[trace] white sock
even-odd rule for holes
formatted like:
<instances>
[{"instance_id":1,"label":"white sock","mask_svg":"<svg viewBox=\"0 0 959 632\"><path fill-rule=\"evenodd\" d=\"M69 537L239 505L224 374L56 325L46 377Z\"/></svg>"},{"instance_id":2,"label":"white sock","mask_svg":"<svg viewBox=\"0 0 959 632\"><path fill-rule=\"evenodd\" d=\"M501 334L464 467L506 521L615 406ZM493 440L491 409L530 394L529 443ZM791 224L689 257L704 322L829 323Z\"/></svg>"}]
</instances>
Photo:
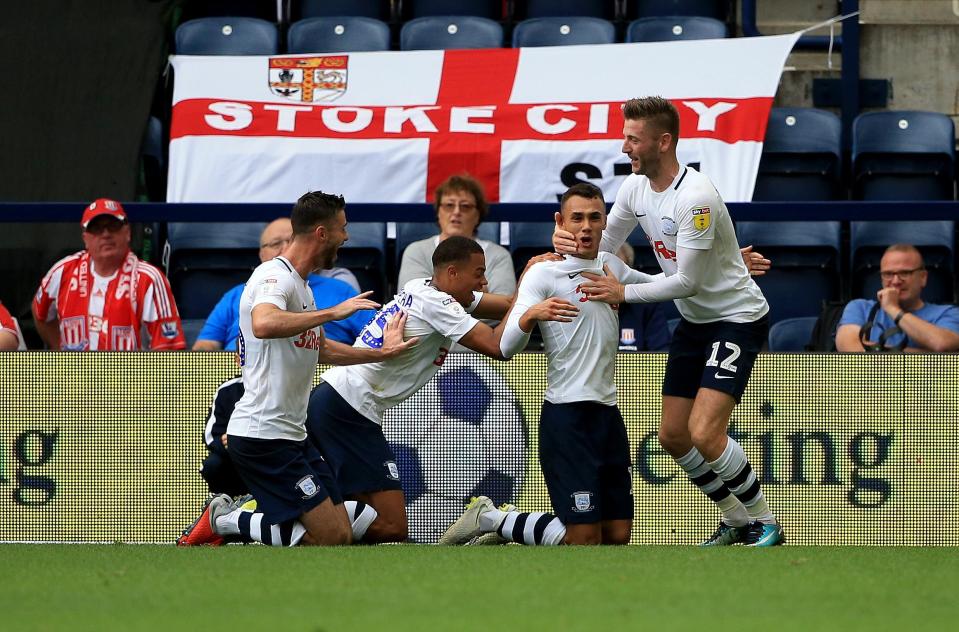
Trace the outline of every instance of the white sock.
<instances>
[{"instance_id":1,"label":"white sock","mask_svg":"<svg viewBox=\"0 0 959 632\"><path fill-rule=\"evenodd\" d=\"M496 531L508 514L498 509L492 509L479 515L479 528L485 533Z\"/></svg>"},{"instance_id":2,"label":"white sock","mask_svg":"<svg viewBox=\"0 0 959 632\"><path fill-rule=\"evenodd\" d=\"M368 504L357 501L347 500L344 503L351 525L354 542L360 542L370 526L379 515L374 508Z\"/></svg>"},{"instance_id":3,"label":"white sock","mask_svg":"<svg viewBox=\"0 0 959 632\"><path fill-rule=\"evenodd\" d=\"M763 522L775 522L775 518L770 509L761 490L760 485L742 448L734 439L728 437L726 447L721 456L709 464L712 470L724 481L726 485L745 507L751 519Z\"/></svg>"},{"instance_id":4,"label":"white sock","mask_svg":"<svg viewBox=\"0 0 959 632\"><path fill-rule=\"evenodd\" d=\"M741 502L729 489L721 477L714 472L699 451L694 446L686 455L673 459L687 474L690 480L694 484L716 504L722 512L724 522L732 526L744 526L750 521L748 512Z\"/></svg>"}]
</instances>

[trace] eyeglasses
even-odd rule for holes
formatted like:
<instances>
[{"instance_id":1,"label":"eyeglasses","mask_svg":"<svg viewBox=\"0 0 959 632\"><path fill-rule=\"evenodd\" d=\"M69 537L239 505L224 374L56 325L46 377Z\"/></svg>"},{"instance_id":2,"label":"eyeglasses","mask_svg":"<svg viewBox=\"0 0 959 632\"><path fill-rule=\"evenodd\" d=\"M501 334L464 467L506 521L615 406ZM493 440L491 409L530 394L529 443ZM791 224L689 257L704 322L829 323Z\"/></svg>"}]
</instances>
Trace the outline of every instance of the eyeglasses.
<instances>
[{"instance_id":1,"label":"eyeglasses","mask_svg":"<svg viewBox=\"0 0 959 632\"><path fill-rule=\"evenodd\" d=\"M892 278L897 276L904 281L912 277L912 275L924 269L923 267L918 267L920 268L891 271L881 271L880 275L883 280L888 281L892 280Z\"/></svg>"},{"instance_id":2,"label":"eyeglasses","mask_svg":"<svg viewBox=\"0 0 959 632\"><path fill-rule=\"evenodd\" d=\"M110 222L95 223L91 223L84 229L86 233L94 235L99 235L106 232L113 233L119 232L126 224L126 222L108 221Z\"/></svg>"},{"instance_id":3,"label":"eyeglasses","mask_svg":"<svg viewBox=\"0 0 959 632\"><path fill-rule=\"evenodd\" d=\"M454 210L458 207L464 212L469 212L476 209L476 204L469 202L445 202L440 204L440 208L445 211L450 212Z\"/></svg>"},{"instance_id":4,"label":"eyeglasses","mask_svg":"<svg viewBox=\"0 0 959 632\"><path fill-rule=\"evenodd\" d=\"M261 249L276 249L281 248L291 242L291 238L282 238L266 243L259 244Z\"/></svg>"}]
</instances>

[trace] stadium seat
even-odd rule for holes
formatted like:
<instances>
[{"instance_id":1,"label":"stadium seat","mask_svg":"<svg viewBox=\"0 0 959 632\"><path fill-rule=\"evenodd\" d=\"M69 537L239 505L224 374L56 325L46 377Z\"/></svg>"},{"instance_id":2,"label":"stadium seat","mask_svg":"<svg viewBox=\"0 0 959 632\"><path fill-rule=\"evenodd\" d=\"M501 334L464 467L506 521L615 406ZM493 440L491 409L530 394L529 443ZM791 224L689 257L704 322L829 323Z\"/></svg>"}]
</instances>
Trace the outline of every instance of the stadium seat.
<instances>
[{"instance_id":1,"label":"stadium seat","mask_svg":"<svg viewBox=\"0 0 959 632\"><path fill-rule=\"evenodd\" d=\"M168 274L181 317L187 319L205 319L224 292L248 279L252 271L260 262L258 256L260 234L266 223L253 222L229 223L204 223L169 223L167 229Z\"/></svg>"},{"instance_id":2,"label":"stadium seat","mask_svg":"<svg viewBox=\"0 0 959 632\"><path fill-rule=\"evenodd\" d=\"M447 0L407 0L405 4L409 4L410 16L414 18L442 15L477 16L492 19L499 19L501 15L501 9L502 3L498 0L458 0L454 2Z\"/></svg>"},{"instance_id":3,"label":"stadium seat","mask_svg":"<svg viewBox=\"0 0 959 632\"><path fill-rule=\"evenodd\" d=\"M838 199L840 190L841 146L841 122L838 116L828 111L811 108L773 108L770 113L757 180L752 201L813 201Z\"/></svg>"},{"instance_id":4,"label":"stadium seat","mask_svg":"<svg viewBox=\"0 0 959 632\"><path fill-rule=\"evenodd\" d=\"M726 38L728 34L726 24L713 18L697 16L662 16L636 19L628 25L626 35L626 42L654 42L705 39L719 39Z\"/></svg>"},{"instance_id":5,"label":"stadium seat","mask_svg":"<svg viewBox=\"0 0 959 632\"><path fill-rule=\"evenodd\" d=\"M586 17L544 17L524 20L516 25L512 37L513 48L524 47L570 45L593 44L606 44L615 42L615 28L611 22L600 18Z\"/></svg>"},{"instance_id":6,"label":"stadium seat","mask_svg":"<svg viewBox=\"0 0 959 632\"><path fill-rule=\"evenodd\" d=\"M202 318L181 319L181 323L186 341L186 348L191 349L196 340L199 333L205 323L205 319Z\"/></svg>"},{"instance_id":7,"label":"stadium seat","mask_svg":"<svg viewBox=\"0 0 959 632\"><path fill-rule=\"evenodd\" d=\"M401 263L403 253L408 246L415 241L438 235L438 229L435 222L397 222L396 227L396 269L398 270ZM498 244L500 240L500 224L496 222L484 222L477 227L477 237Z\"/></svg>"},{"instance_id":8,"label":"stadium seat","mask_svg":"<svg viewBox=\"0 0 959 632\"><path fill-rule=\"evenodd\" d=\"M922 294L924 301L936 303L955 303L954 277L955 221L898 221L894 222L880 221L850 222L850 267L852 274L852 298L874 298L881 285L879 265L884 250L891 244L904 243L916 246L922 254L928 273L927 285Z\"/></svg>"},{"instance_id":9,"label":"stadium seat","mask_svg":"<svg viewBox=\"0 0 959 632\"><path fill-rule=\"evenodd\" d=\"M527 0L525 11L525 18L534 18L568 16L590 17L612 19L616 18L615 2L608 0Z\"/></svg>"},{"instance_id":10,"label":"stadium seat","mask_svg":"<svg viewBox=\"0 0 959 632\"><path fill-rule=\"evenodd\" d=\"M175 49L177 54L184 55L268 55L277 53L279 37L276 26L272 23L261 19L245 17L207 17L188 21L180 25L175 31Z\"/></svg>"},{"instance_id":11,"label":"stadium seat","mask_svg":"<svg viewBox=\"0 0 959 632\"><path fill-rule=\"evenodd\" d=\"M390 0L293 0L290 8L291 20L296 21L307 18L318 17L340 17L347 16L372 18L387 21L391 19Z\"/></svg>"},{"instance_id":12,"label":"stadium seat","mask_svg":"<svg viewBox=\"0 0 959 632\"><path fill-rule=\"evenodd\" d=\"M672 318L667 320L667 325L671 339L676 328L681 320L681 318Z\"/></svg>"},{"instance_id":13,"label":"stadium seat","mask_svg":"<svg viewBox=\"0 0 959 632\"><path fill-rule=\"evenodd\" d=\"M630 18L638 18L654 16L699 16L710 17L722 21L726 21L729 4L728 0L626 0L626 15Z\"/></svg>"},{"instance_id":14,"label":"stadium seat","mask_svg":"<svg viewBox=\"0 0 959 632\"><path fill-rule=\"evenodd\" d=\"M405 51L413 50L497 48L503 45L503 30L499 23L487 18L468 16L428 16L410 20L402 26L400 34L400 49Z\"/></svg>"},{"instance_id":15,"label":"stadium seat","mask_svg":"<svg viewBox=\"0 0 959 632\"><path fill-rule=\"evenodd\" d=\"M802 222L798 221L758 221L737 223L738 242L742 246L750 245L773 261L773 268L764 275L755 279L769 302L771 323L794 317L818 316L824 301L838 300L841 294L840 270L841 226L839 221Z\"/></svg>"},{"instance_id":16,"label":"stadium seat","mask_svg":"<svg viewBox=\"0 0 959 632\"><path fill-rule=\"evenodd\" d=\"M348 241L340 247L335 265L349 269L356 276L362 291L373 291L372 299L379 301L384 300L387 287L386 267L386 222L358 222L348 224L347 230L349 237Z\"/></svg>"},{"instance_id":17,"label":"stadium seat","mask_svg":"<svg viewBox=\"0 0 959 632\"><path fill-rule=\"evenodd\" d=\"M800 352L806 350L806 346L810 341L812 332L818 317L811 316L785 319L777 322L770 327L768 338L768 350L772 352Z\"/></svg>"},{"instance_id":18,"label":"stadium seat","mask_svg":"<svg viewBox=\"0 0 959 632\"><path fill-rule=\"evenodd\" d=\"M524 269L530 258L539 254L552 251L552 235L555 224L551 222L510 222L509 227L510 243L509 247L517 277Z\"/></svg>"},{"instance_id":19,"label":"stadium seat","mask_svg":"<svg viewBox=\"0 0 959 632\"><path fill-rule=\"evenodd\" d=\"M362 17L317 17L299 21L291 25L288 32L288 53L350 52L369 51L385 51L390 49L390 30L387 24L377 19Z\"/></svg>"},{"instance_id":20,"label":"stadium seat","mask_svg":"<svg viewBox=\"0 0 959 632\"><path fill-rule=\"evenodd\" d=\"M151 201L164 201L166 189L165 140L164 138L162 123L157 117L151 116L148 120L141 147L141 156L144 180L148 196Z\"/></svg>"},{"instance_id":21,"label":"stadium seat","mask_svg":"<svg viewBox=\"0 0 959 632\"><path fill-rule=\"evenodd\" d=\"M194 19L214 16L218 17L229 16L237 16L257 18L272 22L280 22L282 17L276 0L203 0L177 3L181 6L181 14L179 19L181 24Z\"/></svg>"},{"instance_id":22,"label":"stadium seat","mask_svg":"<svg viewBox=\"0 0 959 632\"><path fill-rule=\"evenodd\" d=\"M860 114L853 122L852 159L854 194L857 199L873 200L954 200L955 146L954 124L948 116L934 112L906 111L885 111Z\"/></svg>"}]
</instances>

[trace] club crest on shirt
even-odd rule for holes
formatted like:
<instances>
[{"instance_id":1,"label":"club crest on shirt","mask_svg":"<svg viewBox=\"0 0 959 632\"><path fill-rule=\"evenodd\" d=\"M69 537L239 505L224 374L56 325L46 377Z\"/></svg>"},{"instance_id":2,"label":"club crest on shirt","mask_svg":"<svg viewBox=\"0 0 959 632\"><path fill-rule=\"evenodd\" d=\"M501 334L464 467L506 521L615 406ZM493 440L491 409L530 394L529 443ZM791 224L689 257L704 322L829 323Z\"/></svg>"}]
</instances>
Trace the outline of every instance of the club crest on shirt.
<instances>
[{"instance_id":1,"label":"club crest on shirt","mask_svg":"<svg viewBox=\"0 0 959 632\"><path fill-rule=\"evenodd\" d=\"M710 208L706 206L701 207L692 208L693 224L695 229L701 231L707 229L710 224Z\"/></svg>"},{"instance_id":2,"label":"club crest on shirt","mask_svg":"<svg viewBox=\"0 0 959 632\"><path fill-rule=\"evenodd\" d=\"M297 481L296 488L302 492L304 500L312 497L318 493L318 488L311 474Z\"/></svg>"},{"instance_id":3,"label":"club crest on shirt","mask_svg":"<svg viewBox=\"0 0 959 632\"><path fill-rule=\"evenodd\" d=\"M592 500L593 496L592 492L586 491L582 491L580 492L576 492L572 494L573 502L572 510L575 512L587 512L593 509L594 507Z\"/></svg>"},{"instance_id":4,"label":"club crest on shirt","mask_svg":"<svg viewBox=\"0 0 959 632\"><path fill-rule=\"evenodd\" d=\"M674 236L678 234L678 229L676 223L673 218L667 217L662 217L661 220L662 233L666 236Z\"/></svg>"}]
</instances>

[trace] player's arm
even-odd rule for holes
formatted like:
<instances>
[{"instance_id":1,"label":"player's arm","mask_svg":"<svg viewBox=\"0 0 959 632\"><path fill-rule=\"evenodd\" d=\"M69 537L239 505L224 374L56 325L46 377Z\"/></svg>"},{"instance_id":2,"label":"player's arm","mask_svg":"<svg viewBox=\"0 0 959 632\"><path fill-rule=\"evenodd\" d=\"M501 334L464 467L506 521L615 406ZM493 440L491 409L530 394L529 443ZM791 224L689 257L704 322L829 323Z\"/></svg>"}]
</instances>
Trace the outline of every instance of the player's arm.
<instances>
[{"instance_id":1,"label":"player's arm","mask_svg":"<svg viewBox=\"0 0 959 632\"><path fill-rule=\"evenodd\" d=\"M675 275L658 277L650 282L625 285L606 267L606 275L602 276L583 272L583 277L589 279L589 283L585 283L580 287L589 299L614 304L625 302L634 303L650 303L690 297L698 293L707 271L709 251L677 246L677 271Z\"/></svg>"},{"instance_id":2,"label":"player's arm","mask_svg":"<svg viewBox=\"0 0 959 632\"><path fill-rule=\"evenodd\" d=\"M378 362L397 356L416 344L419 339L415 337L405 341L403 337L407 316L405 312L400 312L389 319L384 330L383 345L379 348L354 347L327 338L319 354L320 362L341 366Z\"/></svg>"},{"instance_id":3,"label":"player's arm","mask_svg":"<svg viewBox=\"0 0 959 632\"><path fill-rule=\"evenodd\" d=\"M265 302L256 304L251 313L253 334L260 339L269 339L290 337L333 320L341 320L362 309L376 309L381 306L368 298L373 291L367 291L330 308L299 313L287 311L272 303Z\"/></svg>"},{"instance_id":4,"label":"player's arm","mask_svg":"<svg viewBox=\"0 0 959 632\"><path fill-rule=\"evenodd\" d=\"M492 358L500 360L508 360L516 351L508 346L505 354L501 342L510 318L506 318L494 329L479 321L467 334L460 338L459 344ZM535 322L546 321L570 322L578 313L578 308L571 303L562 299L551 297L523 311L518 320L520 328L527 327L524 331L527 338Z\"/></svg>"}]
</instances>

